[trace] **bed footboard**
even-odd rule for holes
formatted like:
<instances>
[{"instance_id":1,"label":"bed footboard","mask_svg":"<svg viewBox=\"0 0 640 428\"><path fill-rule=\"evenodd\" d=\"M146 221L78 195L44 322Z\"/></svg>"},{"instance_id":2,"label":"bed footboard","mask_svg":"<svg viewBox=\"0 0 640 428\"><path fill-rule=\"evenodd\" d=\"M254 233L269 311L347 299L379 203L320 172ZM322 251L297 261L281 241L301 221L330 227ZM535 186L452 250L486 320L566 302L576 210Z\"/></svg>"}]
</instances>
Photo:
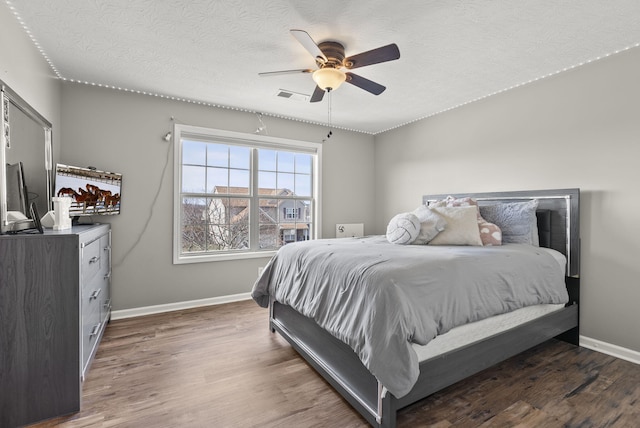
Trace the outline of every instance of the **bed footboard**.
<instances>
[{"instance_id":1,"label":"bed footboard","mask_svg":"<svg viewBox=\"0 0 640 428\"><path fill-rule=\"evenodd\" d=\"M389 393L385 394L377 379L366 369L352 349L321 328L313 321L288 306L272 301L270 307L270 328L283 336L301 356L373 426L383 428L394 428L399 410L444 388L561 334L578 328L578 305L574 304L540 318L484 340L420 363L420 376L413 390L407 395L399 399Z\"/></svg>"},{"instance_id":2,"label":"bed footboard","mask_svg":"<svg viewBox=\"0 0 640 428\"><path fill-rule=\"evenodd\" d=\"M420 375L415 386L409 394L397 400L395 404L398 409L402 408L488 368L546 341L577 327L578 323L578 305L574 304L521 325L502 333L422 362L420 366Z\"/></svg>"},{"instance_id":3,"label":"bed footboard","mask_svg":"<svg viewBox=\"0 0 640 428\"><path fill-rule=\"evenodd\" d=\"M389 427L396 425L381 425L382 419L382 407L379 398L381 392L377 380L364 366L351 348L331 335L311 320L287 306L272 300L271 311L270 328L282 335L305 360L316 370L361 414L374 426Z\"/></svg>"}]
</instances>

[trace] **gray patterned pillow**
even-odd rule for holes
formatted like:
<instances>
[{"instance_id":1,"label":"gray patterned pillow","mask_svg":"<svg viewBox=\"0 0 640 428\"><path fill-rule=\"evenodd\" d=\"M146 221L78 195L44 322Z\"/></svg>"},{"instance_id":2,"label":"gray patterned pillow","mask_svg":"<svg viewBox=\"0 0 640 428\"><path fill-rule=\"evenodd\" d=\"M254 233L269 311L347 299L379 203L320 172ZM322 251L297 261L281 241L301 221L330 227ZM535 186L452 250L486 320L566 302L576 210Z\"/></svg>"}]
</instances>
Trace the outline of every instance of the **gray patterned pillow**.
<instances>
[{"instance_id":1,"label":"gray patterned pillow","mask_svg":"<svg viewBox=\"0 0 640 428\"><path fill-rule=\"evenodd\" d=\"M479 208L481 216L488 221L497 225L502 230L502 243L520 243L539 246L539 241L536 214L536 210L538 206L538 200L534 200L523 202L503 203L492 205L481 205Z\"/></svg>"}]
</instances>

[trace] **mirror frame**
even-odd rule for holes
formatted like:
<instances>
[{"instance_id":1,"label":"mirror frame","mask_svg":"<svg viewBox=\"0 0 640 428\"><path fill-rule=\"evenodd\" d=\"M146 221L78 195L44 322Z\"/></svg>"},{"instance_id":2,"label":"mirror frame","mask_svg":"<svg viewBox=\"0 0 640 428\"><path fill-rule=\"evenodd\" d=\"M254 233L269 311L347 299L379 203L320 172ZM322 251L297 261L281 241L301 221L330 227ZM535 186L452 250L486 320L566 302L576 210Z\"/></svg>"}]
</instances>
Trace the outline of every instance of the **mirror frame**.
<instances>
[{"instance_id":1,"label":"mirror frame","mask_svg":"<svg viewBox=\"0 0 640 428\"><path fill-rule=\"evenodd\" d=\"M52 163L52 124L0 79L0 199L0 234L16 232L26 229L31 229L35 227L35 222L23 222L17 227L8 221L6 178L6 148L10 140L10 119L8 116L9 103L18 109L43 128L44 134L44 153L43 166L46 172L47 205L47 209L51 211L52 182L53 178ZM40 213L41 216L46 213Z\"/></svg>"}]
</instances>

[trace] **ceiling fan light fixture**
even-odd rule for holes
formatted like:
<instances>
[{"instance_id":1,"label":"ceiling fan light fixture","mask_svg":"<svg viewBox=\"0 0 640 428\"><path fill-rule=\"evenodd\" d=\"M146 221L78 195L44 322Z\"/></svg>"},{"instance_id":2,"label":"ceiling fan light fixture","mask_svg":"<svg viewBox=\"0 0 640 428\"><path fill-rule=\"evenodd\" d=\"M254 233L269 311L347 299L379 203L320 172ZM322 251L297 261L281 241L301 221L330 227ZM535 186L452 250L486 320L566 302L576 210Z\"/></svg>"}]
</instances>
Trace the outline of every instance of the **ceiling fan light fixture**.
<instances>
[{"instance_id":1,"label":"ceiling fan light fixture","mask_svg":"<svg viewBox=\"0 0 640 428\"><path fill-rule=\"evenodd\" d=\"M338 69L332 68L321 68L312 73L312 77L316 84L322 89L326 91L331 90L336 90L346 79L346 74Z\"/></svg>"}]
</instances>

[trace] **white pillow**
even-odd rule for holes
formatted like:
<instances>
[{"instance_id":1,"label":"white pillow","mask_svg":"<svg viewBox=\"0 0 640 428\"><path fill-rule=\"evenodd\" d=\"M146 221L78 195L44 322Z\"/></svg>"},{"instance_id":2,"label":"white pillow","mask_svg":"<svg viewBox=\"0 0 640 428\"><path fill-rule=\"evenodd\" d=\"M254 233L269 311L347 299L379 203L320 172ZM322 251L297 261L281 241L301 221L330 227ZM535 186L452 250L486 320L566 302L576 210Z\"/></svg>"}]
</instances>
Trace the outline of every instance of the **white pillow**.
<instances>
[{"instance_id":1,"label":"white pillow","mask_svg":"<svg viewBox=\"0 0 640 428\"><path fill-rule=\"evenodd\" d=\"M420 222L415 214L411 213L401 213L393 217L388 224L386 235L388 241L394 244L406 245L412 243L417 238L420 231Z\"/></svg>"},{"instance_id":2,"label":"white pillow","mask_svg":"<svg viewBox=\"0 0 640 428\"><path fill-rule=\"evenodd\" d=\"M477 222L477 214L478 210L476 206L461 206L459 207L431 207L431 209L443 217L447 221L447 226L444 231L440 232L434 239L429 242L429 245L460 245L483 246Z\"/></svg>"},{"instance_id":3,"label":"white pillow","mask_svg":"<svg viewBox=\"0 0 640 428\"><path fill-rule=\"evenodd\" d=\"M413 211L413 212L417 217L421 225L419 235L411 244L423 245L428 243L439 233L444 230L447 225L447 223L445 219L437 213L426 206L424 204Z\"/></svg>"}]
</instances>

